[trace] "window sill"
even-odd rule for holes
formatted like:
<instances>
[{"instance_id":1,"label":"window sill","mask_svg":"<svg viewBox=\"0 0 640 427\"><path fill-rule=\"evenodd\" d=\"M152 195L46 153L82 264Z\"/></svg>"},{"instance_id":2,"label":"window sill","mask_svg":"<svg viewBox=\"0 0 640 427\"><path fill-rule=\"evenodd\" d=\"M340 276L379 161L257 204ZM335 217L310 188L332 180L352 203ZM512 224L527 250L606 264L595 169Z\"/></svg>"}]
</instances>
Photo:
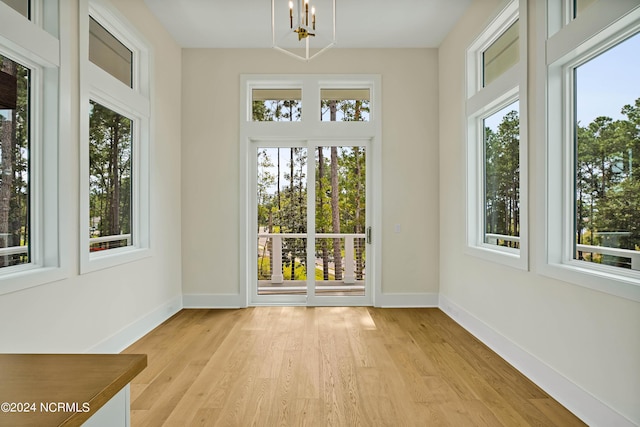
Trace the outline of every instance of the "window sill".
<instances>
[{"instance_id":1,"label":"window sill","mask_svg":"<svg viewBox=\"0 0 640 427\"><path fill-rule=\"evenodd\" d=\"M100 270L111 268L124 264L137 261L151 256L151 250L147 248L124 247L126 248L120 248L101 251L98 253L86 254L81 261L80 274L85 274Z\"/></svg>"},{"instance_id":2,"label":"window sill","mask_svg":"<svg viewBox=\"0 0 640 427\"><path fill-rule=\"evenodd\" d=\"M30 288L61 280L68 277L66 269L59 267L45 267L34 265L26 265L19 268L11 268L12 270L8 272L2 272L0 276L0 295L7 294L24 290Z\"/></svg>"},{"instance_id":3,"label":"window sill","mask_svg":"<svg viewBox=\"0 0 640 427\"><path fill-rule=\"evenodd\" d=\"M528 264L526 259L523 255L521 250L510 248L505 248L492 245L471 246L467 245L465 252L467 254L484 260L504 265L521 270L528 271Z\"/></svg>"},{"instance_id":4,"label":"window sill","mask_svg":"<svg viewBox=\"0 0 640 427\"><path fill-rule=\"evenodd\" d=\"M538 271L543 275L554 279L561 280L576 285L615 296L635 301L640 302L640 274L634 274L635 272L629 270L629 275L616 274L616 267L609 267L596 265L592 266L585 262L581 261L571 261L567 263L547 263Z\"/></svg>"}]
</instances>

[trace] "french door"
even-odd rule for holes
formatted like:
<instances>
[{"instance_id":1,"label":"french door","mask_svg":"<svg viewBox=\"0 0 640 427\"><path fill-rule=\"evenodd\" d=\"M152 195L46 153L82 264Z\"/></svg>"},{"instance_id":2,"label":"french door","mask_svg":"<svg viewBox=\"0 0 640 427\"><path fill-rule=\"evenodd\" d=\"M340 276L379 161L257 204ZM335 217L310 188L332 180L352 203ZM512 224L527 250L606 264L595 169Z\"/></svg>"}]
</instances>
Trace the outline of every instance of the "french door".
<instances>
[{"instance_id":1,"label":"french door","mask_svg":"<svg viewBox=\"0 0 640 427\"><path fill-rule=\"evenodd\" d=\"M372 292L366 271L372 268L373 259L366 256L371 244L369 218L371 163L368 156L370 140L328 141L324 140L288 141L259 141L253 140L251 154L254 158L252 180L254 184L253 216L256 224L249 237L255 246L249 293L249 304L346 305L372 305Z\"/></svg>"}]
</instances>

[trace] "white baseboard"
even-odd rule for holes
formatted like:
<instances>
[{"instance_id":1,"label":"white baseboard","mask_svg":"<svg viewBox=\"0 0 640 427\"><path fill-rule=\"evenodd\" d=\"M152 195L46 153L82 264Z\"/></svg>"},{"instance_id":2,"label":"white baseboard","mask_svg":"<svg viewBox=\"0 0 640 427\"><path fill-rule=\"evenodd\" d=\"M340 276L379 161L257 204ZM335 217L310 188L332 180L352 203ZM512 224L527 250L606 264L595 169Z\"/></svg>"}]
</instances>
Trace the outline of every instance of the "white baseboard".
<instances>
[{"instance_id":1,"label":"white baseboard","mask_svg":"<svg viewBox=\"0 0 640 427\"><path fill-rule=\"evenodd\" d=\"M513 342L441 294L439 308L455 321L490 348L588 425L599 426L632 427L637 425L613 409Z\"/></svg>"},{"instance_id":2,"label":"white baseboard","mask_svg":"<svg viewBox=\"0 0 640 427\"><path fill-rule=\"evenodd\" d=\"M212 308L229 309L246 307L246 303L243 302L243 296L239 294L183 294L182 303L184 308Z\"/></svg>"},{"instance_id":3,"label":"white baseboard","mask_svg":"<svg viewBox=\"0 0 640 427\"><path fill-rule=\"evenodd\" d=\"M163 304L159 307L126 326L116 333L87 350L87 353L97 354L98 353L106 353L108 354L119 353L142 337L182 309L182 297L178 296Z\"/></svg>"},{"instance_id":4,"label":"white baseboard","mask_svg":"<svg viewBox=\"0 0 640 427\"><path fill-rule=\"evenodd\" d=\"M392 308L402 308L425 307L439 307L439 295L436 293L383 293L375 297L375 307Z\"/></svg>"}]
</instances>

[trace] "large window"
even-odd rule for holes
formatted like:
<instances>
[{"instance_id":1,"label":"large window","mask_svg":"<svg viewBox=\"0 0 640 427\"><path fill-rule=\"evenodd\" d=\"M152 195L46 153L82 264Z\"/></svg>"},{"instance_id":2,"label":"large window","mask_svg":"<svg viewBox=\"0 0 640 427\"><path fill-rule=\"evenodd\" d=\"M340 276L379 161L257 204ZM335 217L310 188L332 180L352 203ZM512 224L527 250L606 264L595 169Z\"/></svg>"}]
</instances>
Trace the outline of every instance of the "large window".
<instances>
[{"instance_id":1,"label":"large window","mask_svg":"<svg viewBox=\"0 0 640 427\"><path fill-rule=\"evenodd\" d=\"M148 255L149 243L149 146L150 130L149 53L143 38L133 30L126 20L105 2L82 1L81 6L81 62L82 104L81 133L83 141L81 155L82 189L81 213L81 271L86 272L135 260Z\"/></svg>"},{"instance_id":2,"label":"large window","mask_svg":"<svg viewBox=\"0 0 640 427\"><path fill-rule=\"evenodd\" d=\"M525 18L526 4L514 0L508 4L484 30L467 51L467 124L467 245L469 253L487 259L520 268L528 268L527 252L526 169L526 113L526 86L526 33Z\"/></svg>"},{"instance_id":3,"label":"large window","mask_svg":"<svg viewBox=\"0 0 640 427\"><path fill-rule=\"evenodd\" d=\"M61 50L58 1L43 2L35 1L1 0L0 5L0 294L56 280L63 276L62 266L64 255L59 250L58 240L61 232L60 211L64 208L58 186L60 181L58 172L66 154L60 134L65 127L59 124L59 94L69 89L61 86L60 63L66 52ZM37 21L31 19L31 8L36 6L39 12Z\"/></svg>"},{"instance_id":4,"label":"large window","mask_svg":"<svg viewBox=\"0 0 640 427\"><path fill-rule=\"evenodd\" d=\"M638 53L640 46L640 6L622 2L574 2L574 19L559 23L554 19L556 3L549 3L547 12L550 25L546 42L547 70L547 130L545 178L547 182L547 245L545 269L547 273L581 285L640 300L640 86L637 79ZM591 24L586 27L583 20Z\"/></svg>"}]
</instances>

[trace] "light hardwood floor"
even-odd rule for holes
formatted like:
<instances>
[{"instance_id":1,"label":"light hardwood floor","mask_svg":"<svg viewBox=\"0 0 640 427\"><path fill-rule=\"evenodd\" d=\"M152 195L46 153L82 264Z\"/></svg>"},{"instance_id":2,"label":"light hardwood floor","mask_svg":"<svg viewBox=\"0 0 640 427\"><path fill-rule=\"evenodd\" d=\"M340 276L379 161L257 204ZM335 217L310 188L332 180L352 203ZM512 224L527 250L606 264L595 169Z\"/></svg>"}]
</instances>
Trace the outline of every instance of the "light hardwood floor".
<instances>
[{"instance_id":1,"label":"light hardwood floor","mask_svg":"<svg viewBox=\"0 0 640 427\"><path fill-rule=\"evenodd\" d=\"M382 309L366 307L257 307L238 310L183 310L123 352L148 354L148 366L131 384L132 426L428 426L569 426L585 425L558 403L437 309Z\"/></svg>"}]
</instances>

